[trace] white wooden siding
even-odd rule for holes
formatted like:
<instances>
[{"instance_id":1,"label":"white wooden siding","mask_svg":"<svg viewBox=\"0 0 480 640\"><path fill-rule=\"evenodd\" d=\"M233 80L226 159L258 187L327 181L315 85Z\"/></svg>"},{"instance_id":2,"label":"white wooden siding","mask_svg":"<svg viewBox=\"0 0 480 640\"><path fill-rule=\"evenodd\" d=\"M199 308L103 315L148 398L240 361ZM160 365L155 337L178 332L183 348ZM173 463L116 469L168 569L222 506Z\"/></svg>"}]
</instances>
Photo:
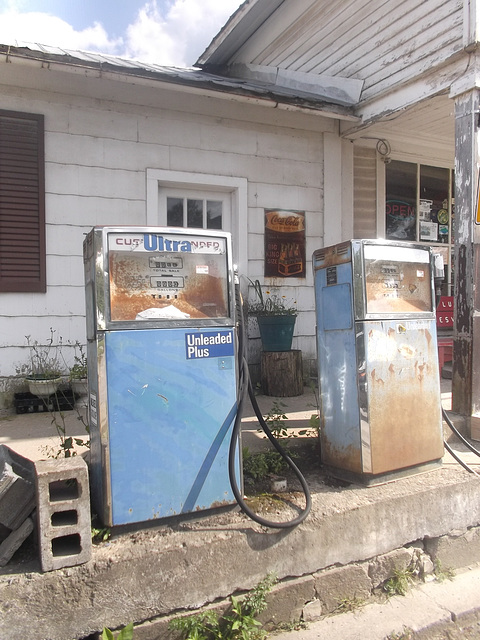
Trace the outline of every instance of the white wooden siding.
<instances>
[{"instance_id":1,"label":"white wooden siding","mask_svg":"<svg viewBox=\"0 0 480 640\"><path fill-rule=\"evenodd\" d=\"M365 83L362 100L368 100L386 90L429 71L463 49L463 0L353 0L341 2L318 0L314 3L286 3L289 7L282 8L249 40L235 57L235 62L243 62L327 75L363 79ZM296 8L295 19L292 13Z\"/></svg>"},{"instance_id":2,"label":"white wooden siding","mask_svg":"<svg viewBox=\"0 0 480 640\"><path fill-rule=\"evenodd\" d=\"M174 91L159 92L153 101L151 89L120 84L114 88L117 102L86 97L95 93L99 80L81 78L82 92L77 97L75 79L52 93L42 89L42 74L51 72L38 71L37 86L27 89L21 84L31 82L32 71L19 66L15 73L7 69L12 87L2 83L0 108L45 114L46 135L47 294L2 294L0 308L0 395L8 377L15 374L16 367L27 361L26 335L42 343L48 339L51 326L66 342L85 341L85 331L82 245L85 234L95 225L146 225L146 169L153 168L244 178L248 181L248 275L255 278L263 275L263 209L272 207L305 210L307 218L307 259L321 245L323 229L323 131L334 132L337 124L331 120L193 96L178 95L174 101ZM315 351L311 268L307 268L307 279L282 281L287 297L294 299L307 316L298 323L295 344L301 345L305 359L314 358ZM160 106L177 102L178 110Z\"/></svg>"},{"instance_id":3,"label":"white wooden siding","mask_svg":"<svg viewBox=\"0 0 480 640\"><path fill-rule=\"evenodd\" d=\"M354 149L354 237L360 239L375 239L377 236L376 210L377 212L377 182L376 177L377 155L376 150L370 148L355 146Z\"/></svg>"}]
</instances>

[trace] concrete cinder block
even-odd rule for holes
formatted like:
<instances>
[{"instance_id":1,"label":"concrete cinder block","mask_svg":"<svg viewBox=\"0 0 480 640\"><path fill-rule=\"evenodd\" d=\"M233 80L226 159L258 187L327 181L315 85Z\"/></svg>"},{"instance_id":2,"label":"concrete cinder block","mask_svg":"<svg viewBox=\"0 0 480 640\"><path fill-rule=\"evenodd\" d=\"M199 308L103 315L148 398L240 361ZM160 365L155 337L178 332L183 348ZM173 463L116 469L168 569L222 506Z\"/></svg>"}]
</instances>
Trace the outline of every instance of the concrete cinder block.
<instances>
[{"instance_id":1,"label":"concrete cinder block","mask_svg":"<svg viewBox=\"0 0 480 640\"><path fill-rule=\"evenodd\" d=\"M333 612L345 600L355 600L362 601L366 600L370 597L372 589L371 581L364 566L358 565L350 565L342 567L336 568L320 572L315 574L315 585L316 595L323 605L324 612Z\"/></svg>"},{"instance_id":2,"label":"concrete cinder block","mask_svg":"<svg viewBox=\"0 0 480 640\"><path fill-rule=\"evenodd\" d=\"M35 461L37 506L38 512L38 538L42 571L48 571L80 564L87 562L91 556L91 524L88 473L87 465L81 456L59 460Z\"/></svg>"}]
</instances>

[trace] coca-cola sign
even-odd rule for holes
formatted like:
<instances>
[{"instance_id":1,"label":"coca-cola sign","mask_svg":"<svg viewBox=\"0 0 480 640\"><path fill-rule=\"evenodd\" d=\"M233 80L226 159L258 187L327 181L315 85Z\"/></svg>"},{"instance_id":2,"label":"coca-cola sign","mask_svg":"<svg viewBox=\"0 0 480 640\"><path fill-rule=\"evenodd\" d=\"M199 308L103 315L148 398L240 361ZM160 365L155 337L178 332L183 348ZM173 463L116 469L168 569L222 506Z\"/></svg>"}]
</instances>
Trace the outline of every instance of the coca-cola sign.
<instances>
[{"instance_id":1,"label":"coca-cola sign","mask_svg":"<svg viewBox=\"0 0 480 640\"><path fill-rule=\"evenodd\" d=\"M305 277L305 264L306 260L305 249L305 212L301 211L274 209L265 209L265 266L264 275L270 277Z\"/></svg>"}]
</instances>

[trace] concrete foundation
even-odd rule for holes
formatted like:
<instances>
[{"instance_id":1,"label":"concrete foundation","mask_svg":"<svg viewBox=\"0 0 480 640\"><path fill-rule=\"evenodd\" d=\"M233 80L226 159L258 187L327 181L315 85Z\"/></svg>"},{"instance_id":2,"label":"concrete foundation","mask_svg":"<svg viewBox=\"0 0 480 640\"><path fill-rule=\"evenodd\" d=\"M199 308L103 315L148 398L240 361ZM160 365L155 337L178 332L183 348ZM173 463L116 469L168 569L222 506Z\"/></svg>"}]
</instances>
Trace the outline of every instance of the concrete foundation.
<instances>
[{"instance_id":1,"label":"concrete foundation","mask_svg":"<svg viewBox=\"0 0 480 640\"><path fill-rule=\"evenodd\" d=\"M403 567L412 557L416 549L432 549L432 539L447 537L449 543L438 541L433 554L440 559L446 554L446 566L452 564L453 544L463 546L470 535L473 550L478 550L476 528L480 523L480 479L454 465L379 487L320 487L314 478L308 478L313 490L313 510L307 520L293 530L272 530L257 525L237 511L213 515L194 521L179 520L141 531L116 533L111 540L93 548L91 560L83 565L42 574L35 555L4 567L0 580L0 637L18 640L28 636L31 640L68 640L82 638L107 626L114 629L134 621L136 640L151 640L169 637L166 628L170 614L193 610L226 598L231 594L251 589L269 573L274 573L282 583L271 596L272 603L287 598L278 610L271 608L265 615L272 624L297 616L308 603L318 601L317 609L330 612L342 598L358 595L362 598L397 567ZM460 563L480 561L462 550ZM279 589L294 590L280 597ZM414 551L401 549L412 543Z\"/></svg>"}]
</instances>

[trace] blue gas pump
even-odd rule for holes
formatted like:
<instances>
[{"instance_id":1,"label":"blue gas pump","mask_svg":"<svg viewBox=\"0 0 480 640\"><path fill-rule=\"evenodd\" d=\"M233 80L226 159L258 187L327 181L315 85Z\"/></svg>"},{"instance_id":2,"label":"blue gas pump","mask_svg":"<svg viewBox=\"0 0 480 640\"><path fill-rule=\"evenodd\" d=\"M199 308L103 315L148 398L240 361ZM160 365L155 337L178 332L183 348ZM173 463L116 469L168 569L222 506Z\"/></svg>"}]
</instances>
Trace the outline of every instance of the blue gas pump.
<instances>
[{"instance_id":1,"label":"blue gas pump","mask_svg":"<svg viewBox=\"0 0 480 640\"><path fill-rule=\"evenodd\" d=\"M92 502L103 523L110 526L139 522L228 505L235 501L229 478L229 447L237 410L238 369L235 324L235 299L230 235L226 232L146 227L95 227L86 237L84 245L87 321L87 344L91 454ZM233 465L237 484L241 486L240 447L237 446Z\"/></svg>"}]
</instances>

